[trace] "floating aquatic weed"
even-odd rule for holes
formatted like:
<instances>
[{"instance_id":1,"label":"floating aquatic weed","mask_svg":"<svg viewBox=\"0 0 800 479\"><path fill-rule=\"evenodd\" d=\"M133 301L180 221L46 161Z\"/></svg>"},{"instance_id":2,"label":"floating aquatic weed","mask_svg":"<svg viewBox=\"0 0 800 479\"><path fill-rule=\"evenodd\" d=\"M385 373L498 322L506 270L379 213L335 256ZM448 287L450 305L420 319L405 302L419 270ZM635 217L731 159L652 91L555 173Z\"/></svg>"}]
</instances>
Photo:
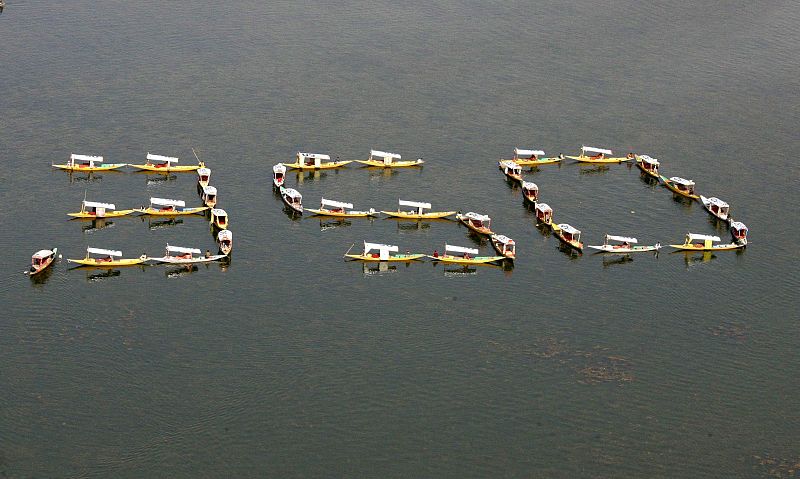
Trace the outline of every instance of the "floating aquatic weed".
<instances>
[{"instance_id":1,"label":"floating aquatic weed","mask_svg":"<svg viewBox=\"0 0 800 479\"><path fill-rule=\"evenodd\" d=\"M800 458L780 458L767 454L763 456L755 455L751 456L757 461L757 465L762 468L762 473L766 473L769 477L786 478L798 477L800 474Z\"/></svg>"}]
</instances>

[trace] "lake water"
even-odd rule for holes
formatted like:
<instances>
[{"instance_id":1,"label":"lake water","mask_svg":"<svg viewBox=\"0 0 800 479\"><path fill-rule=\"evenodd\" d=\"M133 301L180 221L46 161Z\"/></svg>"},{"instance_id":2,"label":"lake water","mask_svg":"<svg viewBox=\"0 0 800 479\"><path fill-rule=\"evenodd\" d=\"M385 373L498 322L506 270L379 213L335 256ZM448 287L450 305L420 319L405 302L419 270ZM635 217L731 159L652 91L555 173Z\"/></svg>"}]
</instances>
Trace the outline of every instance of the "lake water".
<instances>
[{"instance_id":1,"label":"lake water","mask_svg":"<svg viewBox=\"0 0 800 479\"><path fill-rule=\"evenodd\" d=\"M10 0L0 16L0 141L3 236L0 272L0 474L10 477L794 477L800 459L797 195L800 110L800 5L796 2L456 2L120 2ZM750 245L740 253L640 255L629 259L565 253L522 204L521 191L506 184L495 163L518 146L574 155L583 144L648 154L661 160L663 174L695 179L699 192L729 201L733 216L750 226ZM311 208L323 197L354 203L357 209L395 209L399 198L430 202L437 209L489 213L495 229L518 241L518 258L513 269L444 267L427 262L384 268L343 261L342 253L366 240L429 253L446 243L492 249L455 222L400 223L389 219L336 221L287 215L270 184L271 166L301 151L325 152L343 159L364 159L373 147L427 160L423 168L387 172L353 167L317 174L288 174ZM600 244L606 233L637 236L643 244L680 242L687 231L730 237L697 203L682 202L626 164L600 168L568 163L525 172L561 221L581 229L586 244ZM155 176L130 172L72 176L49 167L75 153L103 155L111 162L141 163L147 152L181 157L181 164L193 163L192 146L209 167L235 236L232 263L201 265L193 271L158 266L107 271L72 269L65 259L82 257L86 245L158 257L166 244L214 248L208 224L200 215L169 224L133 217L94 224L66 219L84 198L135 208L154 195L198 204L194 174ZM65 258L38 281L22 275L33 251L57 246Z\"/></svg>"}]
</instances>

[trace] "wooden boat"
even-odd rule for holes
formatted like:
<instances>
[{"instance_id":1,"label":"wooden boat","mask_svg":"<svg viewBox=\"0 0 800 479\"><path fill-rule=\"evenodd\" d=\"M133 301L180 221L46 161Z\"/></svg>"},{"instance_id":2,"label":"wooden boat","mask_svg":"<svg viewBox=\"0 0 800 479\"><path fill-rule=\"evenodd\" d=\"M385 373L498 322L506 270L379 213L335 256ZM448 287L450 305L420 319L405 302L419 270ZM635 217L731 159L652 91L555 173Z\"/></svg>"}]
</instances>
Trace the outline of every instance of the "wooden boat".
<instances>
[{"instance_id":1,"label":"wooden boat","mask_svg":"<svg viewBox=\"0 0 800 479\"><path fill-rule=\"evenodd\" d=\"M232 248L232 231L225 229L223 229L218 232L217 237L217 242L219 247L219 251L226 256L231 254Z\"/></svg>"},{"instance_id":2,"label":"wooden boat","mask_svg":"<svg viewBox=\"0 0 800 479\"><path fill-rule=\"evenodd\" d=\"M279 188L283 185L285 181L286 167L282 163L278 163L272 167L273 173L273 183L274 187Z\"/></svg>"},{"instance_id":3,"label":"wooden boat","mask_svg":"<svg viewBox=\"0 0 800 479\"><path fill-rule=\"evenodd\" d=\"M102 156L92 156L75 154L71 154L69 161L65 164L52 164L52 167L58 168L63 170L92 172L114 170L126 166L126 163L103 163L104 160Z\"/></svg>"},{"instance_id":4,"label":"wooden boat","mask_svg":"<svg viewBox=\"0 0 800 479\"><path fill-rule=\"evenodd\" d=\"M535 205L539 195L539 189L537 184L532 182L522 181L522 192L524 200L530 203Z\"/></svg>"},{"instance_id":5,"label":"wooden boat","mask_svg":"<svg viewBox=\"0 0 800 479\"><path fill-rule=\"evenodd\" d=\"M492 234L490 237L492 245L497 252L501 255L508 259L513 260L515 259L515 244L514 240L506 236L497 234Z\"/></svg>"},{"instance_id":6,"label":"wooden boat","mask_svg":"<svg viewBox=\"0 0 800 479\"><path fill-rule=\"evenodd\" d=\"M418 260L425 257L425 254L405 253L407 254L389 254L393 252L397 253L399 250L398 246L394 245L381 244L364 242L364 251L360 254L353 254L345 253L344 257L355 260L370 261L404 262Z\"/></svg>"},{"instance_id":7,"label":"wooden boat","mask_svg":"<svg viewBox=\"0 0 800 479\"><path fill-rule=\"evenodd\" d=\"M662 247L660 243L656 243L655 245L639 246L635 245L638 243L637 238L611 235L606 234L603 245L588 245L588 248L599 250L602 253L614 253L623 254L639 252L657 251Z\"/></svg>"},{"instance_id":8,"label":"wooden boat","mask_svg":"<svg viewBox=\"0 0 800 479\"><path fill-rule=\"evenodd\" d=\"M68 213L68 216L71 216L75 218L86 218L90 219L119 217L129 215L137 210L131 209L121 210L117 211L114 204L95 202L83 200L81 206L81 211L74 213Z\"/></svg>"},{"instance_id":9,"label":"wooden boat","mask_svg":"<svg viewBox=\"0 0 800 479\"><path fill-rule=\"evenodd\" d=\"M144 214L155 216L175 216L182 215L201 214L210 208L205 206L199 207L185 207L185 202L182 200L167 199L151 197L150 200L150 205L146 208L141 208L134 210Z\"/></svg>"},{"instance_id":10,"label":"wooden boat","mask_svg":"<svg viewBox=\"0 0 800 479\"><path fill-rule=\"evenodd\" d=\"M164 257L156 258L150 258L148 259L159 263L180 264L192 264L216 261L226 257L224 254L212 255L207 251L203 257L200 249L174 246L167 244Z\"/></svg>"},{"instance_id":11,"label":"wooden boat","mask_svg":"<svg viewBox=\"0 0 800 479\"><path fill-rule=\"evenodd\" d=\"M659 169L660 161L647 155L635 155L636 165L642 172L651 177L658 179L660 178Z\"/></svg>"},{"instance_id":12,"label":"wooden boat","mask_svg":"<svg viewBox=\"0 0 800 479\"><path fill-rule=\"evenodd\" d=\"M549 157L551 158L544 157L545 153L541 150L535 150L514 148L514 154L513 161L519 165L524 167L529 166L534 166L557 163L561 161L565 158L562 154L557 157Z\"/></svg>"},{"instance_id":13,"label":"wooden boat","mask_svg":"<svg viewBox=\"0 0 800 479\"><path fill-rule=\"evenodd\" d=\"M633 159L632 154L625 157L610 157L613 154L611 150L586 146L582 146L580 156L566 156L571 159L586 163L617 163ZM590 156L585 153L596 153Z\"/></svg>"},{"instance_id":14,"label":"wooden boat","mask_svg":"<svg viewBox=\"0 0 800 479\"><path fill-rule=\"evenodd\" d=\"M537 221L543 224L550 226L553 224L553 210L548 204L544 203L535 203L535 213Z\"/></svg>"},{"instance_id":15,"label":"wooden boat","mask_svg":"<svg viewBox=\"0 0 800 479\"><path fill-rule=\"evenodd\" d=\"M692 180L688 180L680 177L675 177L667 178L663 176L660 177L666 187L675 193L691 199L699 199L699 196L695 192L695 184Z\"/></svg>"},{"instance_id":16,"label":"wooden boat","mask_svg":"<svg viewBox=\"0 0 800 479\"><path fill-rule=\"evenodd\" d=\"M422 165L425 161L420 158L416 160L406 161L401 161L401 155L397 154L375 150L371 150L370 155L368 160L355 160L367 166L388 168L397 167L409 167Z\"/></svg>"},{"instance_id":17,"label":"wooden boat","mask_svg":"<svg viewBox=\"0 0 800 479\"><path fill-rule=\"evenodd\" d=\"M224 209L212 208L211 213L210 224L217 228L222 229L227 229L229 225L229 218L227 213Z\"/></svg>"},{"instance_id":18,"label":"wooden boat","mask_svg":"<svg viewBox=\"0 0 800 479\"><path fill-rule=\"evenodd\" d=\"M202 193L201 198L205 206L212 208L216 207L217 201L217 189L212 186L205 186Z\"/></svg>"},{"instance_id":19,"label":"wooden boat","mask_svg":"<svg viewBox=\"0 0 800 479\"><path fill-rule=\"evenodd\" d=\"M733 237L736 243L744 245L747 245L747 241L748 228L744 223L736 221L732 221L730 224L730 230Z\"/></svg>"},{"instance_id":20,"label":"wooden boat","mask_svg":"<svg viewBox=\"0 0 800 479\"><path fill-rule=\"evenodd\" d=\"M491 229L491 219L489 216L471 212L464 214L457 213L455 218L475 232L486 235L491 235L495 233Z\"/></svg>"},{"instance_id":21,"label":"wooden boat","mask_svg":"<svg viewBox=\"0 0 800 479\"><path fill-rule=\"evenodd\" d=\"M285 163L285 166L293 169L308 170L330 169L344 166L352 162L354 160L338 161L330 161L330 156L325 154L309 153L298 152L296 155L296 161L293 163Z\"/></svg>"},{"instance_id":22,"label":"wooden boat","mask_svg":"<svg viewBox=\"0 0 800 479\"><path fill-rule=\"evenodd\" d=\"M724 244L712 244L721 240L718 236L703 235L699 234L687 233L683 244L672 244L671 247L684 251L718 251L733 250L745 247L745 244L736 243ZM694 242L696 241L703 241L701 242Z\"/></svg>"},{"instance_id":23,"label":"wooden boat","mask_svg":"<svg viewBox=\"0 0 800 479\"><path fill-rule=\"evenodd\" d=\"M342 217L376 217L380 214L371 207L369 211L347 210L345 208L352 208L354 204L350 203L339 202L323 198L322 197L319 209L306 208L306 211L310 211L315 215L323 216Z\"/></svg>"},{"instance_id":24,"label":"wooden boat","mask_svg":"<svg viewBox=\"0 0 800 479\"><path fill-rule=\"evenodd\" d=\"M581 231L568 224L558 224L553 229L554 234L565 244L581 252L583 248L583 243L580 241Z\"/></svg>"},{"instance_id":25,"label":"wooden boat","mask_svg":"<svg viewBox=\"0 0 800 479\"><path fill-rule=\"evenodd\" d=\"M292 210L299 213L303 213L302 199L302 195L296 190L291 188L280 187L280 193L283 200L286 205Z\"/></svg>"},{"instance_id":26,"label":"wooden boat","mask_svg":"<svg viewBox=\"0 0 800 479\"><path fill-rule=\"evenodd\" d=\"M199 161L197 165L177 166L173 164L179 162L179 158L152 154L148 153L146 157L147 161L145 164L131 164L132 167L145 171L165 173L178 172L186 172L195 171L205 166L203 162Z\"/></svg>"},{"instance_id":27,"label":"wooden boat","mask_svg":"<svg viewBox=\"0 0 800 479\"><path fill-rule=\"evenodd\" d=\"M503 261L506 257L502 256L476 256L480 253L478 249L464 247L445 244L444 254L439 254L437 250L431 255L427 256L433 260L444 263L467 264L480 264Z\"/></svg>"},{"instance_id":28,"label":"wooden boat","mask_svg":"<svg viewBox=\"0 0 800 479\"><path fill-rule=\"evenodd\" d=\"M139 258L117 259L122 257L121 251L87 247L85 259L68 259L67 261L71 263L76 263L84 266L105 267L131 266L140 264L147 260L147 256L143 254ZM91 255L100 255L94 256Z\"/></svg>"},{"instance_id":29,"label":"wooden boat","mask_svg":"<svg viewBox=\"0 0 800 479\"><path fill-rule=\"evenodd\" d=\"M381 212L391 217L409 219L431 219L444 218L456 214L456 211L432 212L424 212L425 209L431 209L431 204L429 203L411 201L399 200L398 211L383 211ZM400 207L407 206L415 209L405 211L401 211Z\"/></svg>"},{"instance_id":30,"label":"wooden boat","mask_svg":"<svg viewBox=\"0 0 800 479\"><path fill-rule=\"evenodd\" d=\"M31 265L28 274L31 276L37 275L47 269L54 261L57 256L58 248L53 248L52 250L44 249L38 251L31 256Z\"/></svg>"},{"instance_id":31,"label":"wooden boat","mask_svg":"<svg viewBox=\"0 0 800 479\"><path fill-rule=\"evenodd\" d=\"M700 199L707 211L717 218L726 222L730 221L730 217L729 212L730 208L729 204L716 197L712 197L708 198L700 194Z\"/></svg>"},{"instance_id":32,"label":"wooden boat","mask_svg":"<svg viewBox=\"0 0 800 479\"><path fill-rule=\"evenodd\" d=\"M211 173L211 169L203 167L198 169L197 168L198 183L201 188L204 188L209 185L210 177Z\"/></svg>"},{"instance_id":33,"label":"wooden boat","mask_svg":"<svg viewBox=\"0 0 800 479\"><path fill-rule=\"evenodd\" d=\"M523 181L522 174L522 170L521 166L516 163L512 160L500 160L499 163L499 167L503 172L509 180L515 181L520 183Z\"/></svg>"}]
</instances>

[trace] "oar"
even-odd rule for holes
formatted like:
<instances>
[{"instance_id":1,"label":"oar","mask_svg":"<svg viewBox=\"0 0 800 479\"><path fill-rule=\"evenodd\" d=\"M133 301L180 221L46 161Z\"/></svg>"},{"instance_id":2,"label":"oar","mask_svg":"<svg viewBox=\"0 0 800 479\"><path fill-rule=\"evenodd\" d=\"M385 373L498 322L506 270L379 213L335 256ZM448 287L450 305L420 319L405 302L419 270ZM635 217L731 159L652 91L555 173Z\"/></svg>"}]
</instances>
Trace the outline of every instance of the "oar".
<instances>
[{"instance_id":1,"label":"oar","mask_svg":"<svg viewBox=\"0 0 800 479\"><path fill-rule=\"evenodd\" d=\"M354 242L351 246L346 252L343 256L343 258L347 257L347 253L348 255L352 249L353 248L355 243Z\"/></svg>"},{"instance_id":2,"label":"oar","mask_svg":"<svg viewBox=\"0 0 800 479\"><path fill-rule=\"evenodd\" d=\"M192 146L191 150L192 149L193 154L197 160L199 164L203 162L201 161L196 153L194 148Z\"/></svg>"}]
</instances>

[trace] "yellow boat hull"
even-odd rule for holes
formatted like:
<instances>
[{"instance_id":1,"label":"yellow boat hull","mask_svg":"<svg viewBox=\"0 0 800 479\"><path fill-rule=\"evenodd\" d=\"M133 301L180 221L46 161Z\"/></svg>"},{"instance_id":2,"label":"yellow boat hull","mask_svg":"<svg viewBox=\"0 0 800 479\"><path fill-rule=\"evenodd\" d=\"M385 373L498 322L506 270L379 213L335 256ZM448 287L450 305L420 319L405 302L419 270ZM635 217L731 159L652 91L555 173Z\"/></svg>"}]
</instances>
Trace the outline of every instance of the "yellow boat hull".
<instances>
[{"instance_id":1,"label":"yellow boat hull","mask_svg":"<svg viewBox=\"0 0 800 479\"><path fill-rule=\"evenodd\" d=\"M469 222L459 218L458 220L468 228L473 231L479 234L481 234L489 236L493 234L495 233L491 230L487 228L482 227L478 228L470 224Z\"/></svg>"},{"instance_id":2,"label":"yellow boat hull","mask_svg":"<svg viewBox=\"0 0 800 479\"><path fill-rule=\"evenodd\" d=\"M204 207L187 208L183 210L164 211L151 208L137 209L133 211L135 211L144 214L154 216L179 216L197 214L201 214L210 208L203 206Z\"/></svg>"},{"instance_id":3,"label":"yellow boat hull","mask_svg":"<svg viewBox=\"0 0 800 479\"><path fill-rule=\"evenodd\" d=\"M361 255L351 254L346 254L345 257L356 260L372 262L405 262L418 260L425 257L425 254L404 254L391 256L387 259L382 260L378 257Z\"/></svg>"},{"instance_id":4,"label":"yellow boat hull","mask_svg":"<svg viewBox=\"0 0 800 479\"><path fill-rule=\"evenodd\" d=\"M482 264L501 261L506 258L503 256L485 257L481 256L467 259L462 257L446 255L441 255L437 257L429 255L427 256L433 260L444 263L461 264Z\"/></svg>"},{"instance_id":5,"label":"yellow boat hull","mask_svg":"<svg viewBox=\"0 0 800 479\"><path fill-rule=\"evenodd\" d=\"M730 244L716 245L708 247L701 245L690 244L672 245L668 245L674 248L682 251L686 251L690 252L695 251L699 252L704 251L726 251L740 249L746 246L742 244L736 244L732 243Z\"/></svg>"},{"instance_id":6,"label":"yellow boat hull","mask_svg":"<svg viewBox=\"0 0 800 479\"><path fill-rule=\"evenodd\" d=\"M74 213L69 213L67 215L75 218L88 219L100 219L113 218L125 216L137 211L138 210L132 209L126 210L119 210L111 212L106 212L103 216L99 216L95 214L84 213L80 212Z\"/></svg>"},{"instance_id":7,"label":"yellow boat hull","mask_svg":"<svg viewBox=\"0 0 800 479\"><path fill-rule=\"evenodd\" d=\"M305 211L309 211L316 215L320 216L341 217L367 217L378 216L378 212L369 212L365 211L361 212L336 212L328 210L318 209L305 208Z\"/></svg>"},{"instance_id":8,"label":"yellow boat hull","mask_svg":"<svg viewBox=\"0 0 800 479\"><path fill-rule=\"evenodd\" d=\"M632 158L622 157L617 157L596 159L591 157L585 156L566 156L566 158L572 159L580 162L587 163L603 164L610 163L620 163L626 161L630 161Z\"/></svg>"},{"instance_id":9,"label":"yellow boat hull","mask_svg":"<svg viewBox=\"0 0 800 479\"><path fill-rule=\"evenodd\" d=\"M697 200L700 198L699 195L687 193L675 187L669 179L663 176L659 175L660 178L663 182L666 187L671 191L675 193L690 199Z\"/></svg>"},{"instance_id":10,"label":"yellow boat hull","mask_svg":"<svg viewBox=\"0 0 800 479\"><path fill-rule=\"evenodd\" d=\"M164 166L158 167L160 166L145 164L130 164L130 166L138 169L143 171L163 173L186 172L190 172L195 171L203 166L202 164L194 165L188 165L172 166L168 167Z\"/></svg>"},{"instance_id":11,"label":"yellow boat hull","mask_svg":"<svg viewBox=\"0 0 800 479\"><path fill-rule=\"evenodd\" d=\"M562 161L562 159L557 157L551 158L543 158L535 160L513 160L520 166L536 166L541 165L554 164ZM501 159L500 161L506 161Z\"/></svg>"},{"instance_id":12,"label":"yellow boat hull","mask_svg":"<svg viewBox=\"0 0 800 479\"><path fill-rule=\"evenodd\" d=\"M283 163L283 165L287 167L292 169L305 170L317 170L332 169L342 167L354 161L355 160L347 160L343 161L338 161L323 163L318 166L312 165L307 165L295 162L296 163Z\"/></svg>"},{"instance_id":13,"label":"yellow boat hull","mask_svg":"<svg viewBox=\"0 0 800 479\"><path fill-rule=\"evenodd\" d=\"M382 161L374 160L354 160L360 163L371 167L392 168L410 167L417 166L421 166L425 161L420 159L421 160L401 161L394 161L390 164L386 164Z\"/></svg>"},{"instance_id":14,"label":"yellow boat hull","mask_svg":"<svg viewBox=\"0 0 800 479\"><path fill-rule=\"evenodd\" d=\"M120 163L118 164L103 164L99 166L91 167L87 166L83 167L64 164L56 164L52 165L53 167L69 171L89 172L106 171L118 169L123 167L127 165L126 163Z\"/></svg>"},{"instance_id":15,"label":"yellow boat hull","mask_svg":"<svg viewBox=\"0 0 800 479\"><path fill-rule=\"evenodd\" d=\"M637 161L637 162L636 166L644 173L651 177L658 179L660 178L660 174L659 173L655 173L648 170L643 167L641 162Z\"/></svg>"},{"instance_id":16,"label":"yellow boat hull","mask_svg":"<svg viewBox=\"0 0 800 479\"><path fill-rule=\"evenodd\" d=\"M439 219L454 215L457 211L436 212L432 212L420 214L398 211L381 211L381 213L385 214L390 217L406 219Z\"/></svg>"},{"instance_id":17,"label":"yellow boat hull","mask_svg":"<svg viewBox=\"0 0 800 479\"><path fill-rule=\"evenodd\" d=\"M144 256L139 258L124 259L108 261L100 261L95 258L73 259L68 259L68 262L79 264L83 266L104 267L110 267L131 266L143 263L147 258Z\"/></svg>"}]
</instances>

